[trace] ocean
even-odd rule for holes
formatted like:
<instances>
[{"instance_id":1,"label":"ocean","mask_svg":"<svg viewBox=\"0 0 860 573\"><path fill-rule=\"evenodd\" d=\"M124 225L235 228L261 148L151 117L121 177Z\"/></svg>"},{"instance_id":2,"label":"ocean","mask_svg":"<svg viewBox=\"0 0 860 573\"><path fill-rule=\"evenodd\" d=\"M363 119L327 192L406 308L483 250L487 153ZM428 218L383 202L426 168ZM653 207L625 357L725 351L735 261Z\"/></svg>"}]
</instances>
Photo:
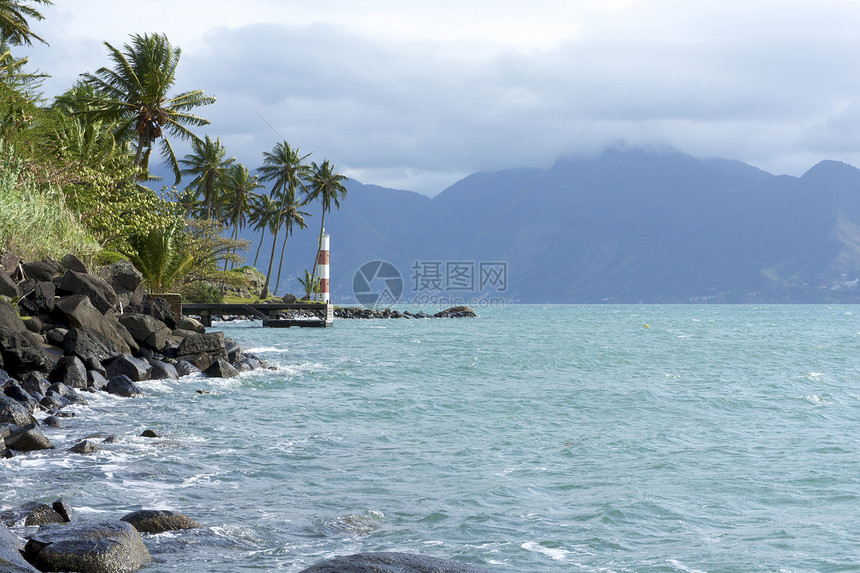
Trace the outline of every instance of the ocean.
<instances>
[{"instance_id":1,"label":"ocean","mask_svg":"<svg viewBox=\"0 0 860 573\"><path fill-rule=\"evenodd\" d=\"M502 572L860 572L860 306L555 306L511 305L477 310L478 319L400 320L337 320L331 329L265 329L250 320L215 325L275 367L224 380L197 377L140 383L147 396L133 400L92 393L64 428L44 430L57 449L0 460L0 509L63 497L84 520L115 519L136 509L170 509L193 517L207 528L147 537L153 560L142 572L299 571L329 557L367 551L414 552L486 566ZM119 437L90 456L64 453L85 436L109 434ZM138 437L148 427L164 435L158 439Z\"/></svg>"}]
</instances>

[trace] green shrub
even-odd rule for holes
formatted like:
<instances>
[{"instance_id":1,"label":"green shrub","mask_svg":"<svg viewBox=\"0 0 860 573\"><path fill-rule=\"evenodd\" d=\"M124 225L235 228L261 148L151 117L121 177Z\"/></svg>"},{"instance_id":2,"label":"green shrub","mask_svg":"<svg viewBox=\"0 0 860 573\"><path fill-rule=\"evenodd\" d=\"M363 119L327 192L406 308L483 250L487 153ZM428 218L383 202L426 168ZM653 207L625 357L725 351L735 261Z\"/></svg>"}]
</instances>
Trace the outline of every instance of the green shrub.
<instances>
[{"instance_id":1,"label":"green shrub","mask_svg":"<svg viewBox=\"0 0 860 573\"><path fill-rule=\"evenodd\" d=\"M221 291L217 286L201 282L197 282L185 286L183 289L183 299L190 303L202 303L215 304L223 302L223 295Z\"/></svg>"},{"instance_id":2,"label":"green shrub","mask_svg":"<svg viewBox=\"0 0 860 573\"><path fill-rule=\"evenodd\" d=\"M120 253L108 250L103 250L96 255L94 261L96 266L106 266L122 260L128 260L128 258Z\"/></svg>"}]
</instances>

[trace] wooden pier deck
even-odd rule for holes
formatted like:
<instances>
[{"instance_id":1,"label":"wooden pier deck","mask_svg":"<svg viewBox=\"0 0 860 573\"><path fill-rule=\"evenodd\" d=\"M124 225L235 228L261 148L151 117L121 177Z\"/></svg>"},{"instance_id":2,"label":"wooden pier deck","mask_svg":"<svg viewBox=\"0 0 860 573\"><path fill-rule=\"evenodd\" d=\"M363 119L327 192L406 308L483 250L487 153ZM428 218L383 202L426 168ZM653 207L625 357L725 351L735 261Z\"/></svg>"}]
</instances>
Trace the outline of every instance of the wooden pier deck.
<instances>
[{"instance_id":1,"label":"wooden pier deck","mask_svg":"<svg viewBox=\"0 0 860 573\"><path fill-rule=\"evenodd\" d=\"M300 303L182 303L182 314L200 316L202 324L207 327L211 326L212 316L246 316L261 319L265 327L333 327L334 309L333 304ZM315 315L318 319L287 319L279 318L282 312L296 310Z\"/></svg>"}]
</instances>

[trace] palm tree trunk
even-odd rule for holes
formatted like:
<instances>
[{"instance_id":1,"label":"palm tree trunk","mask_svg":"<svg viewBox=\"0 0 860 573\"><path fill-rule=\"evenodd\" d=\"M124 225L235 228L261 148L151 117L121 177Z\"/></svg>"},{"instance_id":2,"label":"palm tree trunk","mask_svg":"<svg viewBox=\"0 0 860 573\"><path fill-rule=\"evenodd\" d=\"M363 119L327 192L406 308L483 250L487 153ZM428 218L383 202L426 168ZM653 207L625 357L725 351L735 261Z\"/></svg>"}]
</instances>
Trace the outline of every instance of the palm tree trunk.
<instances>
[{"instance_id":1,"label":"palm tree trunk","mask_svg":"<svg viewBox=\"0 0 860 573\"><path fill-rule=\"evenodd\" d=\"M276 292L280 284L281 273L283 262L286 246L287 239L290 234L290 229L291 223L288 223L285 233L279 264L277 279L274 291Z\"/></svg>"},{"instance_id":2,"label":"palm tree trunk","mask_svg":"<svg viewBox=\"0 0 860 573\"><path fill-rule=\"evenodd\" d=\"M264 240L265 234L266 226L263 226L260 241L258 245L258 249L256 251L255 257L253 265L256 268L260 251Z\"/></svg>"},{"instance_id":3,"label":"palm tree trunk","mask_svg":"<svg viewBox=\"0 0 860 573\"><path fill-rule=\"evenodd\" d=\"M260 295L260 299L265 299L269 293L269 289L270 279L272 271L272 267L275 255L277 243L278 233L280 229L280 225L274 230L272 253L271 254L265 281L263 288Z\"/></svg>"}]
</instances>

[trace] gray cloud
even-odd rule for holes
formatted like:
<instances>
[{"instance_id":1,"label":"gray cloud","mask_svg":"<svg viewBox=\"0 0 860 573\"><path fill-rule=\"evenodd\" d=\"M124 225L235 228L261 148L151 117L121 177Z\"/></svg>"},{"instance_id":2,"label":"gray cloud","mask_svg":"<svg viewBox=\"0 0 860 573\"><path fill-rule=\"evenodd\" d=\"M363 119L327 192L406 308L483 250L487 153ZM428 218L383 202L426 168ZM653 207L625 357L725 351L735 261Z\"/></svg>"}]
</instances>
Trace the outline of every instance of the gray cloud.
<instances>
[{"instance_id":1,"label":"gray cloud","mask_svg":"<svg viewBox=\"0 0 860 573\"><path fill-rule=\"evenodd\" d=\"M213 121L207 132L222 138L229 151L253 168L280 138L313 153L313 160L332 159L347 173L368 183L404 187L433 194L467 173L482 169L548 165L576 139L570 153L591 152L613 142L667 145L697 155L734 157L778 173L799 174L824 157L860 164L860 151L854 141L860 119L860 76L851 72L860 53L860 6L835 0L769 2L632 0L573 14L565 3L546 2L548 8L564 6L555 22L545 14L547 29L570 28L569 36L537 48L503 44L475 35L435 39L432 31L411 39L393 34L378 36L348 25L342 16L337 23L275 23L210 28L183 46L179 89L203 88L219 100L201 113ZM31 60L54 77L49 86L69 85L78 74L108 62L101 42L66 31L50 49L35 48ZM468 12L443 3L457 29L477 24L457 17L477 18L476 3L468 3ZM519 2L502 5L509 25ZM524 34L538 29L538 21L529 19Z\"/></svg>"}]
</instances>

